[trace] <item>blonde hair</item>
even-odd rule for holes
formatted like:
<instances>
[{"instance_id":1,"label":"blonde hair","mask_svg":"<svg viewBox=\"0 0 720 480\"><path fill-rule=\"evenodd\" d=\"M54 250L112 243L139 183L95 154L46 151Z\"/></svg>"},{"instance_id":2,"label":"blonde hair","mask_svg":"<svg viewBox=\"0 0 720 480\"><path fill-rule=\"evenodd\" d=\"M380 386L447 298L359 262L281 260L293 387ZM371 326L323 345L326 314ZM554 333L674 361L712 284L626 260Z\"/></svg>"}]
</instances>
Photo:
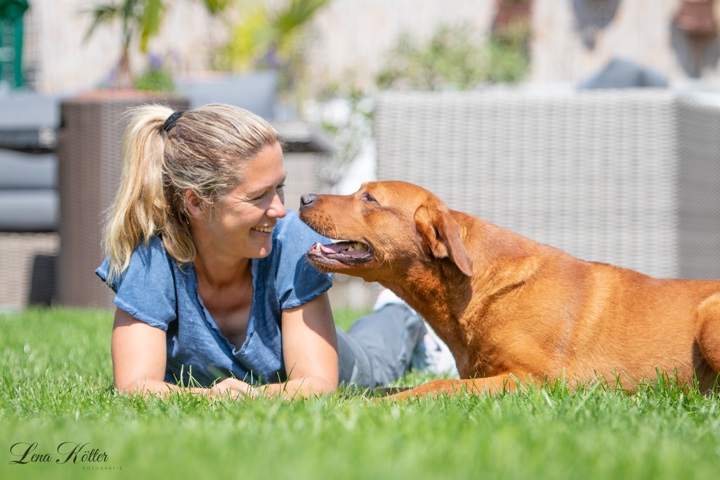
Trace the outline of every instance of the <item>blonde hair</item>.
<instances>
[{"instance_id":1,"label":"blonde hair","mask_svg":"<svg viewBox=\"0 0 720 480\"><path fill-rule=\"evenodd\" d=\"M212 205L241 183L244 164L266 147L280 142L278 134L266 121L246 110L229 105L211 104L184 112L172 127L164 124L174 110L162 105L146 105L132 109L129 114L130 120L123 139L123 166L119 190L106 219L103 240L105 250L110 259L108 282L120 275L128 266L132 252L142 242L148 243L153 236L160 235L166 250L180 264L192 262L196 254L184 198L186 191L191 190L203 201Z\"/></svg>"}]
</instances>

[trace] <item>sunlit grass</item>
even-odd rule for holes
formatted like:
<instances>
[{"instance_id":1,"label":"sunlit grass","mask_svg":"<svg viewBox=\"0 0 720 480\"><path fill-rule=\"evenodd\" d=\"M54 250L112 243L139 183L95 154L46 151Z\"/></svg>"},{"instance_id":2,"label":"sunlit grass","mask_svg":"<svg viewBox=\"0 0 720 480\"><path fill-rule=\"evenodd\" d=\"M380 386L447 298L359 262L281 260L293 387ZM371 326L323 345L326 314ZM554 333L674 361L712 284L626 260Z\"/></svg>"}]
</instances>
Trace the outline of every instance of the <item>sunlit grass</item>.
<instances>
[{"instance_id":1,"label":"sunlit grass","mask_svg":"<svg viewBox=\"0 0 720 480\"><path fill-rule=\"evenodd\" d=\"M678 388L671 382L650 383L631 395L594 384L573 391L561 382L498 397L465 397L412 400L406 403L374 403L359 394L340 393L325 397L291 402L266 400L250 401L213 400L181 393L164 400L120 395L113 390L109 343L112 320L111 312L64 309L32 310L0 317L0 478L242 478L345 479L385 478L618 479L712 479L720 472L720 398ZM57 445L70 441L107 455L107 461L58 464ZM38 442L35 452L51 455L51 463L16 464L18 448ZM337 312L338 322L351 322L359 312ZM412 384L428 379L414 372L399 383ZM90 470L86 468L116 468L121 470Z\"/></svg>"}]
</instances>

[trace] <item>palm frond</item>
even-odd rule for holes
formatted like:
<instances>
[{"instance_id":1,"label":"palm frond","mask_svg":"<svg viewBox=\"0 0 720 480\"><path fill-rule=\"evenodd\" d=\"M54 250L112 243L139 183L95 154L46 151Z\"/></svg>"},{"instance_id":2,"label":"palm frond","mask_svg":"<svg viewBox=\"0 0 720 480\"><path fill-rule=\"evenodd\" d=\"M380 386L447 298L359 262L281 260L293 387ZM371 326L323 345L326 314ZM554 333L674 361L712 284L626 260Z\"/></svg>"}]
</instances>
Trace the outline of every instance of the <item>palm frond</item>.
<instances>
[{"instance_id":1,"label":"palm frond","mask_svg":"<svg viewBox=\"0 0 720 480\"><path fill-rule=\"evenodd\" d=\"M203 0L205 7L212 15L216 15L226 10L227 8L234 0Z\"/></svg>"},{"instance_id":2,"label":"palm frond","mask_svg":"<svg viewBox=\"0 0 720 480\"><path fill-rule=\"evenodd\" d=\"M274 18L274 23L280 34L289 34L305 24L317 11L329 3L330 0L291 0L287 7L280 10Z\"/></svg>"},{"instance_id":3,"label":"palm frond","mask_svg":"<svg viewBox=\"0 0 720 480\"><path fill-rule=\"evenodd\" d=\"M108 24L118 19L121 15L121 8L115 5L101 5L91 9L82 11L82 13L92 16L92 21L84 37L84 41L88 41L89 39L95 32L99 26Z\"/></svg>"},{"instance_id":4,"label":"palm frond","mask_svg":"<svg viewBox=\"0 0 720 480\"><path fill-rule=\"evenodd\" d=\"M147 46L149 38L157 34L160 29L163 14L166 8L162 0L146 0L140 21L141 30L140 49L144 54L147 50Z\"/></svg>"}]
</instances>

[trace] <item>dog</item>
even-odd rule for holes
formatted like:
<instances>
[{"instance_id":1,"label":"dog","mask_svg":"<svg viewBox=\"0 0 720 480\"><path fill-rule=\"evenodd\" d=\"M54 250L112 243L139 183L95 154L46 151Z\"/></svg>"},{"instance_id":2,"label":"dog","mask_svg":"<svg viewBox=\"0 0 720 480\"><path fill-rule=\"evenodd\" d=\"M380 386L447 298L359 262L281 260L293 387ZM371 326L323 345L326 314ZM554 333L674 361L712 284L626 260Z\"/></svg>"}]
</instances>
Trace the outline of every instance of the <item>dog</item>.
<instances>
[{"instance_id":1,"label":"dog","mask_svg":"<svg viewBox=\"0 0 720 480\"><path fill-rule=\"evenodd\" d=\"M392 396L399 399L442 393L452 395L463 392L493 394L517 389L521 384L563 380L578 385L600 380L628 390L666 374L683 386L696 384L703 392L716 390L720 365L720 281L653 278L634 271L602 263L584 261L558 249L534 241L473 216L452 210L432 192L408 182L367 182L355 193L347 196L306 194L301 196L300 218L315 231L335 241L328 245L315 244L307 253L308 260L320 271L344 273L386 286L416 310L448 345L456 361L460 379L435 380Z\"/></svg>"}]
</instances>

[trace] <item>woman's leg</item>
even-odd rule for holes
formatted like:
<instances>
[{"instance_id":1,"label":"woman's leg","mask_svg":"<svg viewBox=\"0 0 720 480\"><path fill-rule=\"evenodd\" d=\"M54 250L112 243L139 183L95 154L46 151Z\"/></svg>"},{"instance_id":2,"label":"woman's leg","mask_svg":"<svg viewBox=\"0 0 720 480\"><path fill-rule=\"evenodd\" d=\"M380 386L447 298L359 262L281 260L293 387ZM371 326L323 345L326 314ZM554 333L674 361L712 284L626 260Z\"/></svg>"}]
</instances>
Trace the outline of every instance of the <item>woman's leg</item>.
<instances>
[{"instance_id":1,"label":"woman's leg","mask_svg":"<svg viewBox=\"0 0 720 480\"><path fill-rule=\"evenodd\" d=\"M396 380L406 373L411 364L413 352L426 333L425 325L421 317L404 304L387 304L379 309L355 321L348 332L338 331L339 377L340 382L370 388L388 384Z\"/></svg>"}]
</instances>

